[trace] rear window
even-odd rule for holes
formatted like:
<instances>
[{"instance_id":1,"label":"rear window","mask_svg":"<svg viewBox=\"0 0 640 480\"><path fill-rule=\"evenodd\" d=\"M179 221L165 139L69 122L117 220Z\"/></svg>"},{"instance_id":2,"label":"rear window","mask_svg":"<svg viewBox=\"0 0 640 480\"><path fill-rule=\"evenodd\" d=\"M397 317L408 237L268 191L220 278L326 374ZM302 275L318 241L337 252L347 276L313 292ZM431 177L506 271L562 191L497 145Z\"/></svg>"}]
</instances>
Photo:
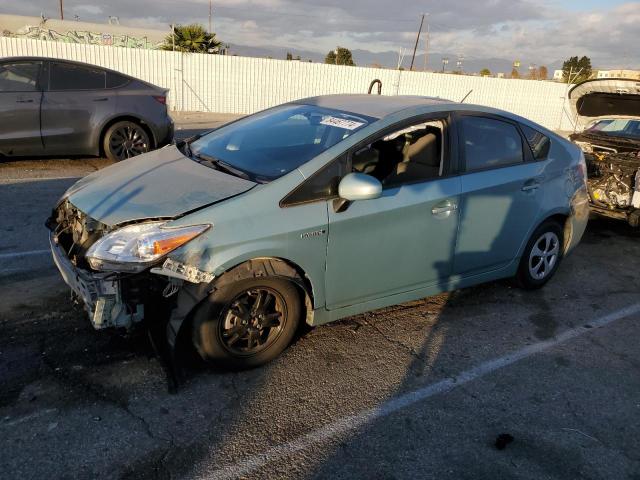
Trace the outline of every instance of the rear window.
<instances>
[{"instance_id":1,"label":"rear window","mask_svg":"<svg viewBox=\"0 0 640 480\"><path fill-rule=\"evenodd\" d=\"M538 161L547 157L550 147L550 139L540 132L530 127L521 124L520 126L531 149L534 157Z\"/></svg>"},{"instance_id":2,"label":"rear window","mask_svg":"<svg viewBox=\"0 0 640 480\"><path fill-rule=\"evenodd\" d=\"M466 171L475 171L522 163L524 161L521 137L516 127L509 123L493 119L482 117L468 116L461 119L466 167Z\"/></svg>"},{"instance_id":3,"label":"rear window","mask_svg":"<svg viewBox=\"0 0 640 480\"><path fill-rule=\"evenodd\" d=\"M100 69L70 64L53 62L50 68L50 85L49 89L58 91L65 90L85 90L104 89L106 85L106 71Z\"/></svg>"}]
</instances>

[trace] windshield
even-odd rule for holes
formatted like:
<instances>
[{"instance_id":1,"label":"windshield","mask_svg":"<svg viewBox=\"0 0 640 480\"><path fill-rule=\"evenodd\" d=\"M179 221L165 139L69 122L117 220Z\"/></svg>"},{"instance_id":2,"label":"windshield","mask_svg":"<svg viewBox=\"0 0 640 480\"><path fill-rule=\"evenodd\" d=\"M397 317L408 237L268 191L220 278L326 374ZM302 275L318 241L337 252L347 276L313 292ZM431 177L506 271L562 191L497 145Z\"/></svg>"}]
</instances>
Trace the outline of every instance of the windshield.
<instances>
[{"instance_id":1,"label":"windshield","mask_svg":"<svg viewBox=\"0 0 640 480\"><path fill-rule=\"evenodd\" d=\"M280 177L290 172L372 122L374 118L354 115L346 112L309 105L283 105L242 119L212 132L193 142L190 146L192 158L215 160L218 164L243 173L252 180L264 183Z\"/></svg>"},{"instance_id":2,"label":"windshield","mask_svg":"<svg viewBox=\"0 0 640 480\"><path fill-rule=\"evenodd\" d=\"M598 121L591 126L587 131L591 133L603 133L608 135L637 138L640 139L640 119L606 119Z\"/></svg>"}]
</instances>

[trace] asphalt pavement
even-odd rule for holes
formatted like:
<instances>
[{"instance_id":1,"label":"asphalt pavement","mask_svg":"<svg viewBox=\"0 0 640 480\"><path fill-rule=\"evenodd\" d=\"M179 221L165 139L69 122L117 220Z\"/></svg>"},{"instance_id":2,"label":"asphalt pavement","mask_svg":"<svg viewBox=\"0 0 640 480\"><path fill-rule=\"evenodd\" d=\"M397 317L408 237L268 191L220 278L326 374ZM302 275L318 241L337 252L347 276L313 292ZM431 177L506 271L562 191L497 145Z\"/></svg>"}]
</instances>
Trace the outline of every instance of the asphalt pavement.
<instances>
[{"instance_id":1,"label":"asphalt pavement","mask_svg":"<svg viewBox=\"0 0 640 480\"><path fill-rule=\"evenodd\" d=\"M245 372L215 371L191 357L185 357L186 382L175 395L168 394L164 374L145 336L94 331L81 309L73 304L47 253L47 233L43 224L58 196L79 177L108 164L100 159L32 159L0 163L0 477L28 479L260 478L493 479L640 479L640 235L625 224L602 220L591 221L581 245L563 262L556 277L542 290L525 293L504 280L373 312L303 332L280 358L265 367Z\"/></svg>"}]
</instances>

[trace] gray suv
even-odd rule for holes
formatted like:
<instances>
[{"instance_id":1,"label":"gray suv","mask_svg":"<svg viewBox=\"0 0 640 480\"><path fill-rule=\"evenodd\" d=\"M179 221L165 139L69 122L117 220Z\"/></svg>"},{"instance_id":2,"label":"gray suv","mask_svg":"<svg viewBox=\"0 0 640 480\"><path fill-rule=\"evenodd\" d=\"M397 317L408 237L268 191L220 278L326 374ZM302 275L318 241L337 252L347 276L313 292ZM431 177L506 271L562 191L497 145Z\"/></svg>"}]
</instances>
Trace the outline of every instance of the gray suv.
<instances>
[{"instance_id":1,"label":"gray suv","mask_svg":"<svg viewBox=\"0 0 640 480\"><path fill-rule=\"evenodd\" d=\"M0 155L8 156L41 155L103 155L116 161L144 153L169 143L173 136L173 124L166 107L167 90L117 72L92 65L55 59L34 57L14 57L0 60Z\"/></svg>"}]
</instances>

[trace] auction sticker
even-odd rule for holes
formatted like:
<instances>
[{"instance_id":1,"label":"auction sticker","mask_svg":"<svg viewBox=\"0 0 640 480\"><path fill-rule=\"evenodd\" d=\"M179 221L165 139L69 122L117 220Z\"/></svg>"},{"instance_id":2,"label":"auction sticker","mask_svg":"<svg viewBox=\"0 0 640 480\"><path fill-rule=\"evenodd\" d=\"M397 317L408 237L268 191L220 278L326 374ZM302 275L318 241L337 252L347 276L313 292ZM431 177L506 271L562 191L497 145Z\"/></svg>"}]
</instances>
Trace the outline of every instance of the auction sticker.
<instances>
[{"instance_id":1,"label":"auction sticker","mask_svg":"<svg viewBox=\"0 0 640 480\"><path fill-rule=\"evenodd\" d=\"M327 116L319 123L321 124L349 130L354 130L364 125L364 123L355 121L331 116Z\"/></svg>"}]
</instances>

